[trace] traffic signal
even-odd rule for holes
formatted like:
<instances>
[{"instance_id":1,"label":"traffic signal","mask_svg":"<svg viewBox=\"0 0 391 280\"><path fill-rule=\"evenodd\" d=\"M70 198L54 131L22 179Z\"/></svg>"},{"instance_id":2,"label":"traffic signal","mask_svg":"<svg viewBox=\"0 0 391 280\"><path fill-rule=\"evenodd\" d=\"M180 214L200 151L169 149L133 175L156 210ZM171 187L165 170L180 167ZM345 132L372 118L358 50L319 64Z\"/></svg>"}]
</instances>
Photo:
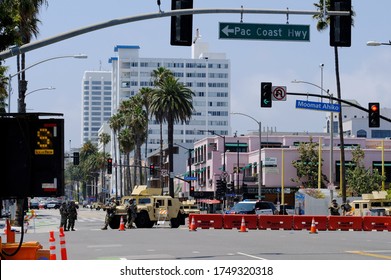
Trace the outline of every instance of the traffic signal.
<instances>
[{"instance_id":1,"label":"traffic signal","mask_svg":"<svg viewBox=\"0 0 391 280\"><path fill-rule=\"evenodd\" d=\"M221 180L217 180L216 183L216 196L217 198L224 197L226 192L226 182L225 182Z\"/></svg>"},{"instance_id":2,"label":"traffic signal","mask_svg":"<svg viewBox=\"0 0 391 280\"><path fill-rule=\"evenodd\" d=\"M171 33L170 44L178 46L191 46L192 44L193 15L191 14L187 15L171 16ZM171 10L193 9L193 0L171 0Z\"/></svg>"},{"instance_id":3,"label":"traffic signal","mask_svg":"<svg viewBox=\"0 0 391 280\"><path fill-rule=\"evenodd\" d=\"M370 103L368 104L369 116L369 127L380 127L380 110L379 103Z\"/></svg>"},{"instance_id":4,"label":"traffic signal","mask_svg":"<svg viewBox=\"0 0 391 280\"><path fill-rule=\"evenodd\" d=\"M73 165L79 165L79 152L74 152L73 155Z\"/></svg>"},{"instance_id":5,"label":"traffic signal","mask_svg":"<svg viewBox=\"0 0 391 280\"><path fill-rule=\"evenodd\" d=\"M107 174L112 174L112 158L108 158L107 161Z\"/></svg>"},{"instance_id":6,"label":"traffic signal","mask_svg":"<svg viewBox=\"0 0 391 280\"><path fill-rule=\"evenodd\" d=\"M149 169L149 173L152 177L155 173L155 168L154 164L150 164Z\"/></svg>"},{"instance_id":7,"label":"traffic signal","mask_svg":"<svg viewBox=\"0 0 391 280\"><path fill-rule=\"evenodd\" d=\"M272 83L270 82L262 82L261 85L261 107L265 107L270 108L272 107Z\"/></svg>"},{"instance_id":8,"label":"traffic signal","mask_svg":"<svg viewBox=\"0 0 391 280\"><path fill-rule=\"evenodd\" d=\"M190 189L189 195L192 197L194 197L194 186L191 186Z\"/></svg>"},{"instance_id":9,"label":"traffic signal","mask_svg":"<svg viewBox=\"0 0 391 280\"><path fill-rule=\"evenodd\" d=\"M345 47L351 47L351 30L352 20L351 16L330 16L330 46ZM351 0L330 0L330 11L351 11Z\"/></svg>"}]
</instances>

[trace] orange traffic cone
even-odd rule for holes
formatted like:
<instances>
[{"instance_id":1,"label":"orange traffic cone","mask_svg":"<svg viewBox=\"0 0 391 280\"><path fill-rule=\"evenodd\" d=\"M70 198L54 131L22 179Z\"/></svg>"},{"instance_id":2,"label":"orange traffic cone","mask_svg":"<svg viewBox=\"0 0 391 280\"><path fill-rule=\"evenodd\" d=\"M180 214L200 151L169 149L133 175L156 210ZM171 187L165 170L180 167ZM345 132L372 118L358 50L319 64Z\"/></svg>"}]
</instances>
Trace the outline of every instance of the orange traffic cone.
<instances>
[{"instance_id":1,"label":"orange traffic cone","mask_svg":"<svg viewBox=\"0 0 391 280\"><path fill-rule=\"evenodd\" d=\"M195 218L193 217L191 217L191 223L190 224L189 231L196 231L196 227L197 229L195 222Z\"/></svg>"},{"instance_id":2,"label":"orange traffic cone","mask_svg":"<svg viewBox=\"0 0 391 280\"><path fill-rule=\"evenodd\" d=\"M310 231L310 234L316 234L318 233L316 227L315 221L313 217L312 220Z\"/></svg>"},{"instance_id":3,"label":"orange traffic cone","mask_svg":"<svg viewBox=\"0 0 391 280\"><path fill-rule=\"evenodd\" d=\"M241 224L239 232L247 232L247 230L245 220L243 215L241 222Z\"/></svg>"},{"instance_id":4,"label":"orange traffic cone","mask_svg":"<svg viewBox=\"0 0 391 280\"><path fill-rule=\"evenodd\" d=\"M54 235L54 231L50 231L50 236L49 240L50 244L49 250L50 248L50 260L56 260L56 248Z\"/></svg>"},{"instance_id":5,"label":"orange traffic cone","mask_svg":"<svg viewBox=\"0 0 391 280\"><path fill-rule=\"evenodd\" d=\"M60 227L59 232L60 242L60 246L61 260L67 260L67 256L66 243L65 239L64 228L62 227Z\"/></svg>"},{"instance_id":6,"label":"orange traffic cone","mask_svg":"<svg viewBox=\"0 0 391 280\"><path fill-rule=\"evenodd\" d=\"M120 220L120 224L119 231L125 231L125 227L123 219L123 216L121 216Z\"/></svg>"}]
</instances>

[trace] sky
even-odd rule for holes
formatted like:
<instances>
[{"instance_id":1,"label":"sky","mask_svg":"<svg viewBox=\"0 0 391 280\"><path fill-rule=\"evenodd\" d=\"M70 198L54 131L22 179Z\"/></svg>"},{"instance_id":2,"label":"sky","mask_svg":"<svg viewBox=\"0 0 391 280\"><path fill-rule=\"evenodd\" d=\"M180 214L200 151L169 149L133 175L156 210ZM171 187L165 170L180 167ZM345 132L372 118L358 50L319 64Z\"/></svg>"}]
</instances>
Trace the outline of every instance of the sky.
<instances>
[{"instance_id":1,"label":"sky","mask_svg":"<svg viewBox=\"0 0 391 280\"><path fill-rule=\"evenodd\" d=\"M267 41L251 40L219 40L219 22L240 22L241 18L240 14L208 14L193 16L193 29L198 28L204 42L209 43L209 51L225 53L231 64L231 111L248 114L262 123L262 127L284 132L321 132L325 126L326 114L322 112L295 108L295 100L303 97L288 96L287 101L274 102L272 108L260 108L260 82L270 82L274 85L287 87L288 92L320 93L319 89L311 85L290 83L294 80L301 80L320 85L323 75L323 87L336 95L334 48L329 46L329 30L318 32L316 28L316 21L310 15L289 15L289 24L310 25L310 42ZM26 54L26 66L53 57L78 54L88 54L88 59L65 58L49 61L33 67L26 71L29 92L42 88L55 87L55 90L40 90L26 96L27 112L44 112L63 113L65 121L65 150L82 146L81 133L81 101L82 87L81 83L84 71L103 70L112 70L107 60L114 55L114 45L140 45L140 57L191 58L191 47L170 46L170 18L166 17L121 25L92 32L31 51ZM368 47L365 42L372 40L387 42L391 39L389 24L389 12L391 8L391 1L386 0L368 1L352 0L353 8L356 14L352 31L352 46L348 48L339 48L342 99L355 99L365 108L368 102L380 102L380 107L391 107L390 67L391 63L391 46ZM38 38L33 40L40 40L83 27L115 19L158 12L157 0L84 0L50 1L48 7L41 10ZM230 0L194 0L194 8L247 8L289 10L315 10L313 4L316 0L303 0L299 1L277 0L238 1ZM231 115L231 127L233 133L244 134L258 130L258 124L246 117L238 115ZM243 14L243 23L287 24L287 15ZM12 80L11 112L17 112L17 84ZM9 67L9 74L16 74L16 58L7 58L4 63ZM162 0L161 10L169 12L171 0ZM317 98L310 98L311 101L321 101ZM320 64L325 64L322 71Z\"/></svg>"}]
</instances>

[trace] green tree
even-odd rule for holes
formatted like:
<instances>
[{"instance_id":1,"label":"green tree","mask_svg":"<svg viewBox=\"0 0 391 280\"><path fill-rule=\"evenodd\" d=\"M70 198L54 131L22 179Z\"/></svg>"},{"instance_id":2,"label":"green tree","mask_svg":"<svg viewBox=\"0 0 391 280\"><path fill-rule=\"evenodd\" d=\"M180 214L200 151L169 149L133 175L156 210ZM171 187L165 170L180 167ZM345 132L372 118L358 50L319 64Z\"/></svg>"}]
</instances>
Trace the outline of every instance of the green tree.
<instances>
[{"instance_id":1,"label":"green tree","mask_svg":"<svg viewBox=\"0 0 391 280\"><path fill-rule=\"evenodd\" d=\"M369 170L365 168L364 163L365 153L360 147L356 147L352 152L352 160L354 167L347 169L347 181L348 189L354 196L358 196L364 193L370 193L373 191L377 191L381 189L381 183L385 178L380 175L378 169Z\"/></svg>"},{"instance_id":2,"label":"green tree","mask_svg":"<svg viewBox=\"0 0 391 280\"><path fill-rule=\"evenodd\" d=\"M106 133L101 133L99 136L99 143L103 144L103 166L101 170L101 182L102 188L105 188L105 177L106 159L106 154L105 150L106 146L110 141L110 135Z\"/></svg>"},{"instance_id":3,"label":"green tree","mask_svg":"<svg viewBox=\"0 0 391 280\"><path fill-rule=\"evenodd\" d=\"M193 110L192 98L194 94L190 89L186 87L170 74L158 83L158 87L154 91L152 95L150 107L151 112L156 116L160 116L159 121L165 121L167 124L168 138L169 170L170 174L173 172L173 167L174 163L173 158L173 149L174 123L183 122L190 120ZM170 196L174 197L174 181L170 175L169 183L169 192Z\"/></svg>"},{"instance_id":4,"label":"green tree","mask_svg":"<svg viewBox=\"0 0 391 280\"><path fill-rule=\"evenodd\" d=\"M120 132L118 137L120 146L120 151L125 154L125 164L126 168L124 184L124 195L129 195L132 191L131 179L130 172L130 153L135 149L134 136L132 135L132 131L128 128L123 128Z\"/></svg>"},{"instance_id":5,"label":"green tree","mask_svg":"<svg viewBox=\"0 0 391 280\"><path fill-rule=\"evenodd\" d=\"M346 201L346 183L345 176L346 178L345 161L345 154L344 143L343 126L341 96L341 90L339 68L339 62L338 47L334 46L335 66L337 93L338 103L341 109L341 111L338 115L339 131L340 140L341 162L341 170L342 192L342 197L344 204ZM324 17L324 11L330 10L330 0L325 0L326 7L324 7L324 0L319 0L319 2L314 4L319 12L319 14L313 16L314 19L318 20L317 25L317 30L321 32L327 29L330 23L330 16ZM354 13L352 10L352 27L354 24L353 17Z\"/></svg>"},{"instance_id":6,"label":"green tree","mask_svg":"<svg viewBox=\"0 0 391 280\"><path fill-rule=\"evenodd\" d=\"M116 196L117 198L119 194L122 198L123 193L122 190L122 163L121 158L117 153L118 134L120 131L123 125L123 119L121 115L122 114L117 113L117 114L112 115L109 120L109 125L113 133L114 161L114 163L116 166L118 161L119 163L120 168L116 168L115 169L115 182ZM118 183L117 181L118 177L117 170L119 169L119 170L120 175L119 186L120 193L118 193Z\"/></svg>"},{"instance_id":7,"label":"green tree","mask_svg":"<svg viewBox=\"0 0 391 280\"><path fill-rule=\"evenodd\" d=\"M158 110L151 110L150 109L151 113L159 124L160 128L160 153L159 170L162 170L163 166L163 132L164 112L165 114L164 108L162 111ZM155 91L159 86L163 80L169 76L173 76L173 73L168 69L164 67L160 67L154 70L153 70L151 74L154 86L155 86ZM164 187L164 178L160 172L160 185L163 190ZM153 93L152 93L150 99L151 97L150 101L151 103Z\"/></svg>"},{"instance_id":8,"label":"green tree","mask_svg":"<svg viewBox=\"0 0 391 280\"><path fill-rule=\"evenodd\" d=\"M312 136L309 143L300 143L298 150L299 156L299 160L292 161L292 165L296 168L297 172L297 178L291 178L292 181L298 183L306 188L316 188L318 185L318 164L319 162L318 143L313 142ZM321 176L321 187L325 187L324 181L327 181L327 177L322 173ZM323 159L320 161L323 162Z\"/></svg>"}]
</instances>

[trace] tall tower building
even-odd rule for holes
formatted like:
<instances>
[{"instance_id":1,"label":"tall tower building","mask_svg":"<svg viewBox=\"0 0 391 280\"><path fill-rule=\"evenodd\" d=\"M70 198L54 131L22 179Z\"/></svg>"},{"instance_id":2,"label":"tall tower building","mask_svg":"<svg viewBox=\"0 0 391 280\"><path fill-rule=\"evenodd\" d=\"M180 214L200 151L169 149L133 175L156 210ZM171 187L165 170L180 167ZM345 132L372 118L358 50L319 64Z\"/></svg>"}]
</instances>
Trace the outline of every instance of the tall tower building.
<instances>
[{"instance_id":1,"label":"tall tower building","mask_svg":"<svg viewBox=\"0 0 391 280\"><path fill-rule=\"evenodd\" d=\"M133 45L117 45L114 49L116 55L108 60L112 65L112 87L113 91L112 108L113 114L117 112L120 102L133 96L143 87L153 87L152 72L158 68L163 67L171 70L175 77L194 92L193 103L194 110L192 118L189 122L174 125L174 143L192 143L208 135L208 129L220 135L229 135L231 131L230 126L230 63L224 53L214 53L208 52L208 45L198 39L193 46L192 53L192 58L144 58L139 55L140 47ZM149 123L148 146L148 152L158 149L160 140L160 130L159 125L154 119L150 119ZM163 138L167 140L167 128L164 124Z\"/></svg>"},{"instance_id":2,"label":"tall tower building","mask_svg":"<svg viewBox=\"0 0 391 280\"><path fill-rule=\"evenodd\" d=\"M110 118L112 106L111 85L111 71L85 71L82 80L82 126L82 144L89 140L92 142L98 144L99 137L98 132L102 125Z\"/></svg>"}]
</instances>

